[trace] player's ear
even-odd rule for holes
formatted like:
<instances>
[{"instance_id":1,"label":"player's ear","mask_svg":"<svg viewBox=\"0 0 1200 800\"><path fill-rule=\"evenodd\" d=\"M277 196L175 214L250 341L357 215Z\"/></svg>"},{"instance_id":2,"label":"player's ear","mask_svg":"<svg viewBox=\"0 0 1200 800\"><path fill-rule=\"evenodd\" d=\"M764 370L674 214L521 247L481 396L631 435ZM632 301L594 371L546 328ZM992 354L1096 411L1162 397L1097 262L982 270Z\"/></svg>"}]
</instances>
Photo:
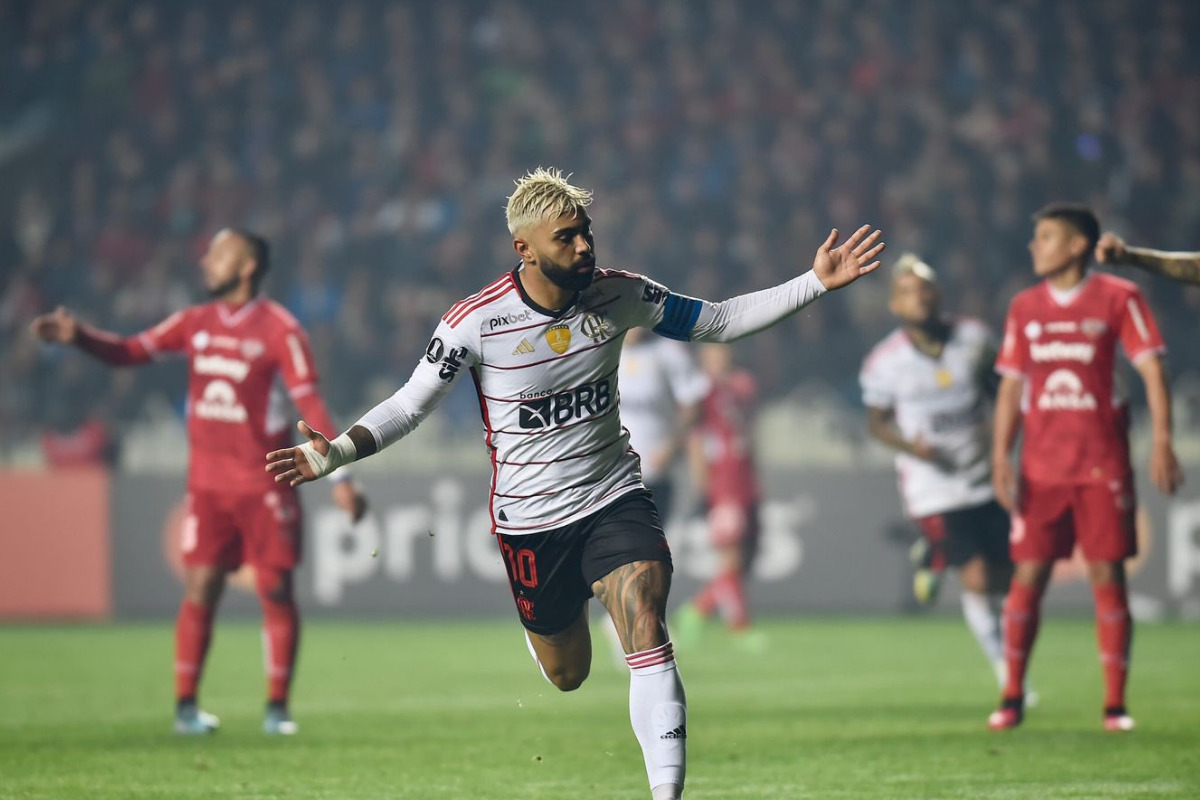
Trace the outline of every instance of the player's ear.
<instances>
[{"instance_id":1,"label":"player's ear","mask_svg":"<svg viewBox=\"0 0 1200 800\"><path fill-rule=\"evenodd\" d=\"M524 263L531 263L534 258L533 251L528 241L522 238L514 237L513 242L514 249L521 258Z\"/></svg>"},{"instance_id":2,"label":"player's ear","mask_svg":"<svg viewBox=\"0 0 1200 800\"><path fill-rule=\"evenodd\" d=\"M1076 233L1071 237L1070 248L1071 253L1074 258L1081 258L1089 254L1090 249L1087 237L1080 233Z\"/></svg>"}]
</instances>

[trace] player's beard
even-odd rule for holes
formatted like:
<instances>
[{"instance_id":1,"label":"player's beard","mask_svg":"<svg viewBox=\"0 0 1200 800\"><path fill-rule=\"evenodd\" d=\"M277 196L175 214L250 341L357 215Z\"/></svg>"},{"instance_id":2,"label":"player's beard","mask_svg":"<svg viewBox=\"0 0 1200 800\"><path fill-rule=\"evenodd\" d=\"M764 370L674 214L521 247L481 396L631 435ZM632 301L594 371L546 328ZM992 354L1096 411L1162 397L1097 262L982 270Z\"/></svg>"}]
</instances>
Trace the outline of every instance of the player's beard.
<instances>
[{"instance_id":1,"label":"player's beard","mask_svg":"<svg viewBox=\"0 0 1200 800\"><path fill-rule=\"evenodd\" d=\"M594 253L572 265L561 265L547 258L539 257L539 264L543 276L552 283L565 290L575 292L581 291L592 284L595 272L595 258ZM579 269L585 265L590 268L583 271Z\"/></svg>"},{"instance_id":2,"label":"player's beard","mask_svg":"<svg viewBox=\"0 0 1200 800\"><path fill-rule=\"evenodd\" d=\"M239 286L241 278L237 275L233 275L215 286L207 286L209 297L218 299L226 296Z\"/></svg>"}]
</instances>

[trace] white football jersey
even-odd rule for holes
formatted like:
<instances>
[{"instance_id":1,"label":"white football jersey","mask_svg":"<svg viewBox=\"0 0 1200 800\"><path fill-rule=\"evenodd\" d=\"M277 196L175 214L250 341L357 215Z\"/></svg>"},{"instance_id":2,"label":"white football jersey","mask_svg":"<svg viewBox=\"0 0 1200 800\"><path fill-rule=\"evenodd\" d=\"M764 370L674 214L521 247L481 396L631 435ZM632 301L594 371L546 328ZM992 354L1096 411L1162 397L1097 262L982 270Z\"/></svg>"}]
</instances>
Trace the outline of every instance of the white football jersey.
<instances>
[{"instance_id":1,"label":"white football jersey","mask_svg":"<svg viewBox=\"0 0 1200 800\"><path fill-rule=\"evenodd\" d=\"M642 456L642 476L645 481L654 482L665 477L652 467L651 458L671 437L676 427L680 407L700 402L708 392L709 382L692 358L686 345L669 339L653 337L625 345L619 368L620 394L620 419L628 431L631 447Z\"/></svg>"},{"instance_id":2,"label":"white football jersey","mask_svg":"<svg viewBox=\"0 0 1200 800\"><path fill-rule=\"evenodd\" d=\"M383 443L394 434L387 429L409 430L438 403L459 376L469 372L475 382L492 468L490 508L494 532L516 535L552 530L587 516L620 496L643 488L639 457L632 449L618 412L618 371L624 334L631 327L653 328L659 335L687 340L704 302L676 294L640 275L598 268L593 283L560 313L540 307L526 295L514 270L450 309L443 317L409 382L397 394L411 410L404 419L393 409L376 420L369 414L360 421Z\"/></svg>"},{"instance_id":3,"label":"white football jersey","mask_svg":"<svg viewBox=\"0 0 1200 800\"><path fill-rule=\"evenodd\" d=\"M995 350L994 339L984 324L971 318L953 321L951 332L939 359L918 351L902 328L898 329L873 348L865 360L860 375L863 401L866 406L894 411L897 428L910 441L918 438L950 457L956 468L947 472L933 464L902 452L895 455L901 493L907 513L915 519L980 504L995 498L991 484L990 433L985 379L990 374Z\"/></svg>"}]
</instances>

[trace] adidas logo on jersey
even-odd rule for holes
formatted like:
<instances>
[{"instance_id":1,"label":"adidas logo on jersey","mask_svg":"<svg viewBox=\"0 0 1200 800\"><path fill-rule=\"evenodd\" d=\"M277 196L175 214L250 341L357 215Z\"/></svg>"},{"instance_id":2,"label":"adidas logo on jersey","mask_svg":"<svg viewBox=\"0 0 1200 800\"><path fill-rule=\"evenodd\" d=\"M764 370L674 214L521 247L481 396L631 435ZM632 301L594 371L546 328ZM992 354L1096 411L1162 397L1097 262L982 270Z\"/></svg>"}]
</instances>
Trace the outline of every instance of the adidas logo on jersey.
<instances>
[{"instance_id":1,"label":"adidas logo on jersey","mask_svg":"<svg viewBox=\"0 0 1200 800\"><path fill-rule=\"evenodd\" d=\"M517 348L512 351L512 356L531 354L535 352L535 348L527 339L523 338Z\"/></svg>"},{"instance_id":2,"label":"adidas logo on jersey","mask_svg":"<svg viewBox=\"0 0 1200 800\"><path fill-rule=\"evenodd\" d=\"M660 739L686 739L686 728L684 725L680 725L672 730L660 736Z\"/></svg>"}]
</instances>

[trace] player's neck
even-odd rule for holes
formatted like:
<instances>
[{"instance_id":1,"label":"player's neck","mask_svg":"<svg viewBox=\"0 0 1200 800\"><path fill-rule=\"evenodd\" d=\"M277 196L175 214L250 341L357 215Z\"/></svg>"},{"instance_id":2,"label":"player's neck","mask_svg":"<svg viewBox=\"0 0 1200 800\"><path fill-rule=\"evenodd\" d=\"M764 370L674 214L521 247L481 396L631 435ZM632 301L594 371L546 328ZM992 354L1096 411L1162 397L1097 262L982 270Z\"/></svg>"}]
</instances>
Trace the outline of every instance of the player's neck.
<instances>
[{"instance_id":1,"label":"player's neck","mask_svg":"<svg viewBox=\"0 0 1200 800\"><path fill-rule=\"evenodd\" d=\"M1068 291L1081 284L1087 274L1086 264L1080 263L1072 263L1057 271L1046 276L1045 280L1050 286L1059 291Z\"/></svg>"},{"instance_id":2,"label":"player's neck","mask_svg":"<svg viewBox=\"0 0 1200 800\"><path fill-rule=\"evenodd\" d=\"M942 319L938 318L921 325L906 325L906 332L914 346L920 351L934 357L940 356L949 335L949 325Z\"/></svg>"},{"instance_id":3,"label":"player's neck","mask_svg":"<svg viewBox=\"0 0 1200 800\"><path fill-rule=\"evenodd\" d=\"M575 291L563 288L544 277L539 268L527 265L518 271L516 277L529 300L543 308L552 311L560 311L570 304L576 295Z\"/></svg>"},{"instance_id":4,"label":"player's neck","mask_svg":"<svg viewBox=\"0 0 1200 800\"><path fill-rule=\"evenodd\" d=\"M219 296L217 300L233 310L239 309L255 299L257 293L248 286L239 286Z\"/></svg>"}]
</instances>

